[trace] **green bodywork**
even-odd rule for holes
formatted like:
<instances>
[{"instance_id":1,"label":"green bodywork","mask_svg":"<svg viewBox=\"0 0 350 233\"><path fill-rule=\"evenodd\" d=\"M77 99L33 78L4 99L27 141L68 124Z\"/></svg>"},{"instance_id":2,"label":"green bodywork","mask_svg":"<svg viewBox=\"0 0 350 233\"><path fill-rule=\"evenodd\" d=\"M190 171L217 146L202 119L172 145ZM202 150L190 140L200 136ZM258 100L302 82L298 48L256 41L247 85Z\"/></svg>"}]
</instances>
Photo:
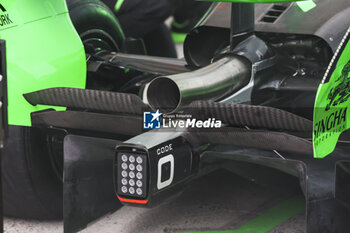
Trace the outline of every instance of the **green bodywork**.
<instances>
[{"instance_id":1,"label":"green bodywork","mask_svg":"<svg viewBox=\"0 0 350 233\"><path fill-rule=\"evenodd\" d=\"M333 58L328 68L324 78L318 89L314 109L313 143L314 153L314 157L318 158L322 158L332 153L335 148L341 133L350 128L350 112L349 114L350 103L350 26L347 32Z\"/></svg>"},{"instance_id":2,"label":"green bodywork","mask_svg":"<svg viewBox=\"0 0 350 233\"><path fill-rule=\"evenodd\" d=\"M124 2L124 0L117 0L116 4L114 8L114 11L117 12L119 11Z\"/></svg>"},{"instance_id":3,"label":"green bodywork","mask_svg":"<svg viewBox=\"0 0 350 233\"><path fill-rule=\"evenodd\" d=\"M308 0L304 1L301 1L297 3L299 7L303 12L307 12L311 10L317 6L315 2L312 0Z\"/></svg>"},{"instance_id":4,"label":"green bodywork","mask_svg":"<svg viewBox=\"0 0 350 233\"><path fill-rule=\"evenodd\" d=\"M58 110L64 110L64 108L41 106L31 106L24 98L22 94L52 87L67 87L84 88L86 80L86 61L84 48L79 36L71 22L65 0L2 0L1 5L7 11L0 11L0 20L4 16L7 22L0 24L0 39L5 40L7 53L6 59L7 63L8 108L8 119L10 125L31 126L30 113L50 108Z\"/></svg>"}]
</instances>

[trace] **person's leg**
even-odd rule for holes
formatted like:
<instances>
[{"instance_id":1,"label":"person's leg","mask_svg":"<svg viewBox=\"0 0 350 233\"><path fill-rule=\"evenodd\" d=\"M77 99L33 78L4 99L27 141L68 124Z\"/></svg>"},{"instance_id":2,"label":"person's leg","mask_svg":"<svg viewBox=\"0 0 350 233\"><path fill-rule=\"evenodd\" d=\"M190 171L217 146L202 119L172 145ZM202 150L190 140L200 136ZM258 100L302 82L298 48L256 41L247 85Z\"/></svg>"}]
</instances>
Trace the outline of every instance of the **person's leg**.
<instances>
[{"instance_id":1,"label":"person's leg","mask_svg":"<svg viewBox=\"0 0 350 233\"><path fill-rule=\"evenodd\" d=\"M106 5L113 9L120 23L126 37L143 38L146 46L148 55L170 57L176 57L176 51L169 29L164 24L164 20L170 16L173 12L174 8L170 0L102 0Z\"/></svg>"},{"instance_id":2,"label":"person's leg","mask_svg":"<svg viewBox=\"0 0 350 233\"><path fill-rule=\"evenodd\" d=\"M172 23L172 28L171 28L173 32L184 33L188 33L198 22L209 8L212 3L210 2L204 2L193 0L172 0L175 7L174 18L173 22Z\"/></svg>"},{"instance_id":3,"label":"person's leg","mask_svg":"<svg viewBox=\"0 0 350 233\"><path fill-rule=\"evenodd\" d=\"M113 12L116 6L117 1L120 1L118 0L99 0L102 2L106 5L107 5Z\"/></svg>"},{"instance_id":4,"label":"person's leg","mask_svg":"<svg viewBox=\"0 0 350 233\"><path fill-rule=\"evenodd\" d=\"M166 25L162 24L161 26L147 34L143 37L144 42L147 49L147 54L154 56L171 57L175 58L177 57L177 53L174 44L170 31Z\"/></svg>"},{"instance_id":5,"label":"person's leg","mask_svg":"<svg viewBox=\"0 0 350 233\"><path fill-rule=\"evenodd\" d=\"M119 10L115 13L123 29L126 36L129 37L142 38L147 34L155 30L162 25L165 19L169 17L172 13L173 9L172 5L169 0L124 0ZM123 0L117 0L122 2Z\"/></svg>"}]
</instances>

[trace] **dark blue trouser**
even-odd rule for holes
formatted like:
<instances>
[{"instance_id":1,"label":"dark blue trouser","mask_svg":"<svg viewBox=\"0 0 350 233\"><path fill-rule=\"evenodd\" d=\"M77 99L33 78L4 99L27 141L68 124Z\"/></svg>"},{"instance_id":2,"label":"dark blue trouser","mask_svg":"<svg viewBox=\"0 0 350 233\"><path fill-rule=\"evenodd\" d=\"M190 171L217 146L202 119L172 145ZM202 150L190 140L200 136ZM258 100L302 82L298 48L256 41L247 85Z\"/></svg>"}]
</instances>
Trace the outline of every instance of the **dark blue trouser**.
<instances>
[{"instance_id":1,"label":"dark blue trouser","mask_svg":"<svg viewBox=\"0 0 350 233\"><path fill-rule=\"evenodd\" d=\"M143 38L149 55L157 56L176 57L176 52L169 29L164 24L164 20L170 16L173 12L172 0L118 0L123 2L119 10L115 11L116 0L101 0L114 11L126 36L126 37Z\"/></svg>"}]
</instances>

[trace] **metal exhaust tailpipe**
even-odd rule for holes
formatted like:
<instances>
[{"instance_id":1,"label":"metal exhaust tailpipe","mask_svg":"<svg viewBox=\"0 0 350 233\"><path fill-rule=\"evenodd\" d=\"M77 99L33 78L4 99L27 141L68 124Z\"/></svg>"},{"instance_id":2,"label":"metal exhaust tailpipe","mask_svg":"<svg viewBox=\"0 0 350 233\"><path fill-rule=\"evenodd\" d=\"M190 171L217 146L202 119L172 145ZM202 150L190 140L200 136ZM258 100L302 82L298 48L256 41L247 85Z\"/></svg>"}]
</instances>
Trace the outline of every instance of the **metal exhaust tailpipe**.
<instances>
[{"instance_id":1,"label":"metal exhaust tailpipe","mask_svg":"<svg viewBox=\"0 0 350 233\"><path fill-rule=\"evenodd\" d=\"M207 66L197 70L180 74L158 77L145 86L143 94L143 98L144 102L148 103L152 108L161 110L162 113L170 113L178 110L196 100L211 100L216 101L238 91L249 83L251 76L251 63L244 57L231 55L223 58Z\"/></svg>"}]
</instances>

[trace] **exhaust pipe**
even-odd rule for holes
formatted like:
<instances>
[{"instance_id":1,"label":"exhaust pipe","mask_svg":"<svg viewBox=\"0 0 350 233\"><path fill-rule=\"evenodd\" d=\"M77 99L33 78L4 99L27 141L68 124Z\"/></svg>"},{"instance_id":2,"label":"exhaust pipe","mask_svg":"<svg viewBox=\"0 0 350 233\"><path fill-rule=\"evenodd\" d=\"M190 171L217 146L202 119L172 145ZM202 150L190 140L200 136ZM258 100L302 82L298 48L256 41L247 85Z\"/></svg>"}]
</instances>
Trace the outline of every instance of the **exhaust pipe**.
<instances>
[{"instance_id":1,"label":"exhaust pipe","mask_svg":"<svg viewBox=\"0 0 350 233\"><path fill-rule=\"evenodd\" d=\"M197 70L180 74L158 77L145 86L142 97L145 103L147 103L154 109L159 109L163 113L170 113L178 110L196 100L211 100L216 101L236 92L248 84L251 77L251 63L244 57L232 55L221 59L207 66Z\"/></svg>"}]
</instances>

